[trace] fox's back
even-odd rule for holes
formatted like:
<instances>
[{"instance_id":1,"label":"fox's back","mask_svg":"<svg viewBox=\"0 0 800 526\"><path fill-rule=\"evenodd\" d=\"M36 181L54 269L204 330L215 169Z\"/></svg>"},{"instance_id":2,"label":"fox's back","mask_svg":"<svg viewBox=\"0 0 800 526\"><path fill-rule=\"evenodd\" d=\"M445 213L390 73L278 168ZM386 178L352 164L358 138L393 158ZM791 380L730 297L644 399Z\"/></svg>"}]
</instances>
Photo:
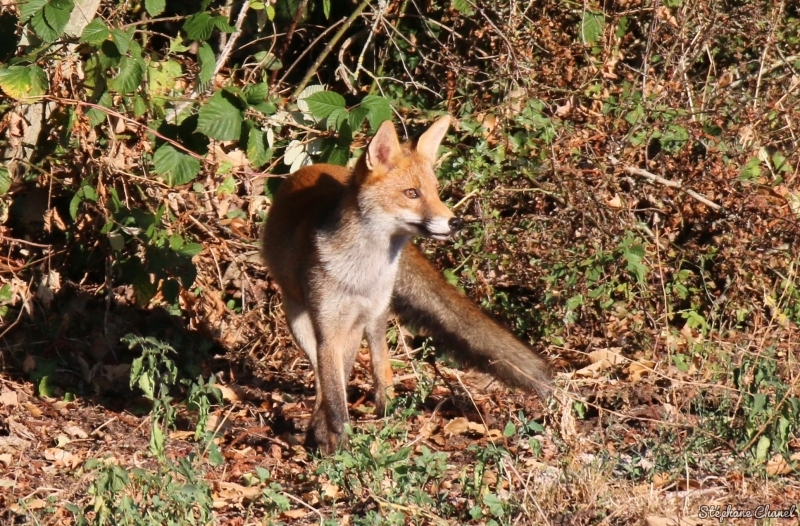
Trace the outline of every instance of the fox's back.
<instances>
[{"instance_id":1,"label":"fox's back","mask_svg":"<svg viewBox=\"0 0 800 526\"><path fill-rule=\"evenodd\" d=\"M262 237L262 255L272 275L285 294L299 293L300 277L313 263L315 252L313 245L315 230L325 217L334 212L346 195L353 174L344 167L326 164L318 164L303 168L292 174L283 181L272 202Z\"/></svg>"}]
</instances>

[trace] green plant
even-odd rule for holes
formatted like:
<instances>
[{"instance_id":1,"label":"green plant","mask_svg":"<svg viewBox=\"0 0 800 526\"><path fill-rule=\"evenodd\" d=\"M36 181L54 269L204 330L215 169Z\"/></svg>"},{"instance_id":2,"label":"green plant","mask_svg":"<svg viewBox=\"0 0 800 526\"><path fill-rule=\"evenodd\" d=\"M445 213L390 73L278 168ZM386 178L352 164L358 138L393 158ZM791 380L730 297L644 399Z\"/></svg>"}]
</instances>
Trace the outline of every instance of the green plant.
<instances>
[{"instance_id":1,"label":"green plant","mask_svg":"<svg viewBox=\"0 0 800 526\"><path fill-rule=\"evenodd\" d=\"M68 506L78 524L127 524L141 526L196 524L209 524L213 519L211 487L197 474L194 455L190 455L175 462L163 464L156 472L138 468L128 470L114 464L95 459L87 461L84 467L86 471L95 473L96 477L88 491L94 498L92 504L84 510L74 505Z\"/></svg>"}]
</instances>

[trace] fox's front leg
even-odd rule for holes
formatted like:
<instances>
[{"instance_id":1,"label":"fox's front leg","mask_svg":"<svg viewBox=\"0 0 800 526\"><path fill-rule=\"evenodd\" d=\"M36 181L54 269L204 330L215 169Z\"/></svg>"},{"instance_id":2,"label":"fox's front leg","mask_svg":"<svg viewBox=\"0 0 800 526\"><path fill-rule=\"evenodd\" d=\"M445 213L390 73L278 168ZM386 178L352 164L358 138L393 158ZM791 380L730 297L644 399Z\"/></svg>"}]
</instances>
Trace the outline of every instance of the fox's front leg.
<instances>
[{"instance_id":1,"label":"fox's front leg","mask_svg":"<svg viewBox=\"0 0 800 526\"><path fill-rule=\"evenodd\" d=\"M366 327L365 333L370 352L371 365L374 387L374 397L377 417L385 417L387 398L393 398L393 375L391 367L386 336L388 312L384 312L369 322Z\"/></svg>"},{"instance_id":2,"label":"fox's front leg","mask_svg":"<svg viewBox=\"0 0 800 526\"><path fill-rule=\"evenodd\" d=\"M344 332L338 331L331 334L322 333L317 357L318 361L316 386L317 399L309 430L309 436L325 454L332 454L342 441L345 425L349 420L347 408L346 388L350 371L346 366L348 362L347 357L357 351L363 332L362 328L357 333L352 330Z\"/></svg>"}]
</instances>

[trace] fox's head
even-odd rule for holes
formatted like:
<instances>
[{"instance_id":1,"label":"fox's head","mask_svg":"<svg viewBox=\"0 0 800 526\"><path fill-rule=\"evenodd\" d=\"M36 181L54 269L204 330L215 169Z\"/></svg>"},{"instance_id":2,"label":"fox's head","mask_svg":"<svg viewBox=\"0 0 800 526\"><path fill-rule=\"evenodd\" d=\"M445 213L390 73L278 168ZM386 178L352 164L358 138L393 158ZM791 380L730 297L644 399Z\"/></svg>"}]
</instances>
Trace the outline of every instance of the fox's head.
<instances>
[{"instance_id":1,"label":"fox's head","mask_svg":"<svg viewBox=\"0 0 800 526\"><path fill-rule=\"evenodd\" d=\"M445 115L439 119L415 141L401 145L391 120L384 122L370 142L355 168L353 181L358 187L358 204L365 215L398 234L418 235L438 239L445 239L456 231L463 223L438 197L438 182L434 173L437 150L449 127L450 117Z\"/></svg>"}]
</instances>

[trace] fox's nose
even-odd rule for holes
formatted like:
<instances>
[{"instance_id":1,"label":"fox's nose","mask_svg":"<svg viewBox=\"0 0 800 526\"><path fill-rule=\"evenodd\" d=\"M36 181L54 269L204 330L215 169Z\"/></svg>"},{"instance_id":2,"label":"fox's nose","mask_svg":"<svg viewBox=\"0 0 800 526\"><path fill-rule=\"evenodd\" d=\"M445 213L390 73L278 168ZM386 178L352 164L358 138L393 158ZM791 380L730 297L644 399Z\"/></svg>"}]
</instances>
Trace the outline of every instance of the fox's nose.
<instances>
[{"instance_id":1,"label":"fox's nose","mask_svg":"<svg viewBox=\"0 0 800 526\"><path fill-rule=\"evenodd\" d=\"M454 217L450 219L449 218L448 225L450 227L451 231L455 231L460 229L463 224L463 220L458 217Z\"/></svg>"}]
</instances>

